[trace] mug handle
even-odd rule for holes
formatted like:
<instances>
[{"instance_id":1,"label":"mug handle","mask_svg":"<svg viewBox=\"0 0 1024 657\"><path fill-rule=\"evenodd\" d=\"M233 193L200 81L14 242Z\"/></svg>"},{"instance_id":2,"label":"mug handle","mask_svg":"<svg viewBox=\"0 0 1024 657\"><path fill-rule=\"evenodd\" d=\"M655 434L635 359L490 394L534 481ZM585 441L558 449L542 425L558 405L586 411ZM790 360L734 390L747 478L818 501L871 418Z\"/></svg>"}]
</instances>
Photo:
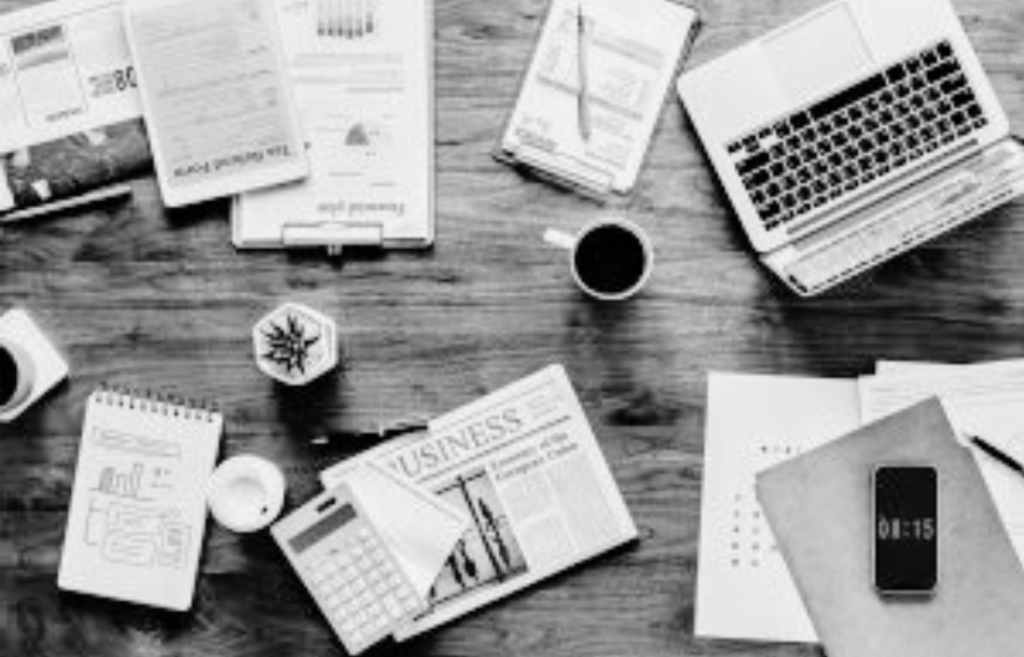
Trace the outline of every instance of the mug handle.
<instances>
[{"instance_id":1,"label":"mug handle","mask_svg":"<svg viewBox=\"0 0 1024 657\"><path fill-rule=\"evenodd\" d=\"M562 249L571 251L576 248L577 238L569 233L554 229L546 229L543 234L543 240L550 245Z\"/></svg>"}]
</instances>

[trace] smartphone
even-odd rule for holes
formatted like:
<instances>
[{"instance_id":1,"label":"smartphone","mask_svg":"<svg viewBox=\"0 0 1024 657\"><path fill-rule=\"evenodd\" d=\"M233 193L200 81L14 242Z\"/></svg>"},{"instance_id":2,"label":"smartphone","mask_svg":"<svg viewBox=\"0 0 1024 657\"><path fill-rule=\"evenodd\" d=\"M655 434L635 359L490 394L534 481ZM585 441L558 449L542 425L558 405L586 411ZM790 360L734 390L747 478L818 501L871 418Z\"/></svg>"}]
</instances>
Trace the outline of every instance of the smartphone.
<instances>
[{"instance_id":1,"label":"smartphone","mask_svg":"<svg viewBox=\"0 0 1024 657\"><path fill-rule=\"evenodd\" d=\"M925 596L933 594L938 585L938 538L940 530L938 512L938 473L935 467L927 465L894 464L877 466L872 473L873 556L874 586L878 594L886 596Z\"/></svg>"}]
</instances>

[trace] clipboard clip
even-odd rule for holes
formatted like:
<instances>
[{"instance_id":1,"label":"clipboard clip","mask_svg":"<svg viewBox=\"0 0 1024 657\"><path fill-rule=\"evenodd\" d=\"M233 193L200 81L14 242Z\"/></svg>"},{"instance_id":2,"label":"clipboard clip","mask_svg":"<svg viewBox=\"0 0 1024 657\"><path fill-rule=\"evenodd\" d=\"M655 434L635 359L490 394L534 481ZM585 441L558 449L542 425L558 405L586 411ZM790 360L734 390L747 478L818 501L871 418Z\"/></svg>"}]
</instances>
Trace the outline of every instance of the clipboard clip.
<instances>
[{"instance_id":1,"label":"clipboard clip","mask_svg":"<svg viewBox=\"0 0 1024 657\"><path fill-rule=\"evenodd\" d=\"M334 221L335 222L291 223L283 227L281 236L284 247L326 247L329 256L341 257L346 246L382 247L384 240L382 224L375 222L362 222L358 223Z\"/></svg>"}]
</instances>

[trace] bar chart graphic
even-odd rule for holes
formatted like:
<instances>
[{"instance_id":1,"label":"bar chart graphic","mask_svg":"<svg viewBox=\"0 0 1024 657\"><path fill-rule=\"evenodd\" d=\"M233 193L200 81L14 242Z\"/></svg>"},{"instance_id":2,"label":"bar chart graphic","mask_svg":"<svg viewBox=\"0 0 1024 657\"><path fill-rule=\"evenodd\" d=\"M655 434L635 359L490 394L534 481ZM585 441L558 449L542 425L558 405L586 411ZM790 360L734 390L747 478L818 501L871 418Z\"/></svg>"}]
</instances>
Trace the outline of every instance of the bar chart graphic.
<instances>
[{"instance_id":1,"label":"bar chart graphic","mask_svg":"<svg viewBox=\"0 0 1024 657\"><path fill-rule=\"evenodd\" d=\"M380 29L377 0L317 0L315 15L317 37L324 38L352 41L369 39L377 35Z\"/></svg>"},{"instance_id":2,"label":"bar chart graphic","mask_svg":"<svg viewBox=\"0 0 1024 657\"><path fill-rule=\"evenodd\" d=\"M113 466L107 466L102 469L97 487L93 490L108 495L137 500L146 500L141 494L142 477L144 472L144 466L139 463L133 463L130 471L120 472Z\"/></svg>"}]
</instances>

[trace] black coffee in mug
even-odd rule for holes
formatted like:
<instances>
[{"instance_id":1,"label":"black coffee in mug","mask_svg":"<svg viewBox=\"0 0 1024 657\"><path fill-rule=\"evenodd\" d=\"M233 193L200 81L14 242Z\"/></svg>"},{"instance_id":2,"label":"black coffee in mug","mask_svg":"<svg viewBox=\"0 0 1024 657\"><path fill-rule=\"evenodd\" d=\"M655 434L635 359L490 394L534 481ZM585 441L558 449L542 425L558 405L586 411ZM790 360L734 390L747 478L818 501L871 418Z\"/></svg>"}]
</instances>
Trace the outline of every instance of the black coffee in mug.
<instances>
[{"instance_id":1,"label":"black coffee in mug","mask_svg":"<svg viewBox=\"0 0 1024 657\"><path fill-rule=\"evenodd\" d=\"M578 278L583 285L600 295L615 296L628 292L641 282L646 274L648 266L648 253L640 236L627 228L616 224L604 224L594 228L581 237L576 246L574 257L574 264Z\"/></svg>"},{"instance_id":2,"label":"black coffee in mug","mask_svg":"<svg viewBox=\"0 0 1024 657\"><path fill-rule=\"evenodd\" d=\"M18 388L19 374L18 364L13 355L10 351L2 346L0 346L0 407L6 406L14 396Z\"/></svg>"}]
</instances>

